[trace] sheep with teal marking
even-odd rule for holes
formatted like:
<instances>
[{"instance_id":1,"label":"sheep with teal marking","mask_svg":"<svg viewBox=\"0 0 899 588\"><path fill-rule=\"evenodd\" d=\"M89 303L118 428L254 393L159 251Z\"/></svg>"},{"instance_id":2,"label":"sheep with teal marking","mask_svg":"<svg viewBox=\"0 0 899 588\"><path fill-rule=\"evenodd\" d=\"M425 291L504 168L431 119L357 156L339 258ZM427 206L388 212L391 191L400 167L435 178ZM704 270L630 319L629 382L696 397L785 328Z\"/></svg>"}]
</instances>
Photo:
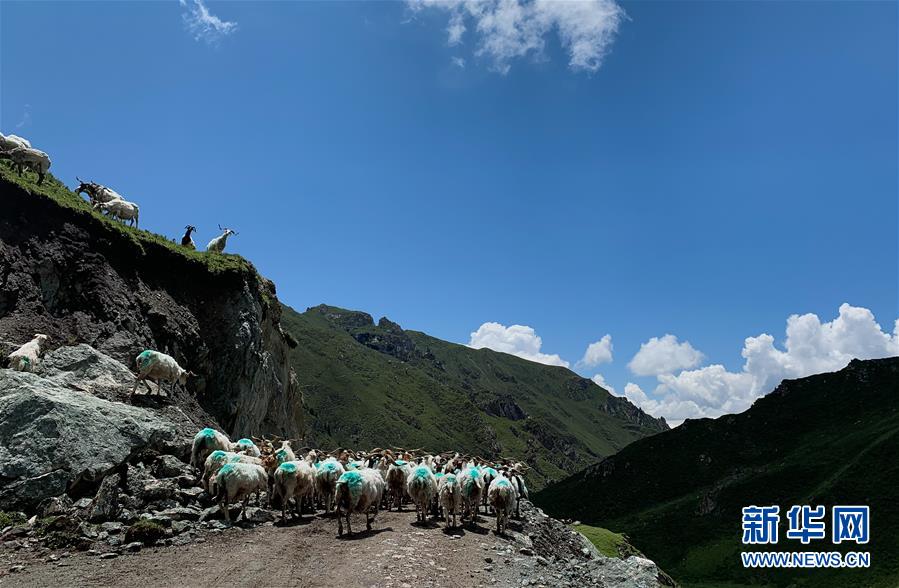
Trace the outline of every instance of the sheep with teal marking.
<instances>
[{"instance_id":1,"label":"sheep with teal marking","mask_svg":"<svg viewBox=\"0 0 899 588\"><path fill-rule=\"evenodd\" d=\"M437 484L435 476L428 466L423 463L413 468L406 481L406 491L415 505L417 521L423 523L427 521L427 515L432 499L437 495Z\"/></svg>"},{"instance_id":2,"label":"sheep with teal marking","mask_svg":"<svg viewBox=\"0 0 899 588\"><path fill-rule=\"evenodd\" d=\"M297 517L302 518L302 509L303 499L311 495L315 482L314 467L304 460L282 462L274 472L274 481L272 489L272 496L280 498L282 509L282 521L286 521L286 513L290 498L294 499Z\"/></svg>"},{"instance_id":3,"label":"sheep with teal marking","mask_svg":"<svg viewBox=\"0 0 899 588\"><path fill-rule=\"evenodd\" d=\"M176 383L184 387L189 377L194 377L196 374L184 369L169 355L153 350L144 350L135 359L138 372L131 394L132 398L142 381L149 391L153 391L146 382L147 379L156 381L161 390L161 382L168 380L171 384L169 394L173 394Z\"/></svg>"},{"instance_id":4,"label":"sheep with teal marking","mask_svg":"<svg viewBox=\"0 0 899 588\"><path fill-rule=\"evenodd\" d=\"M262 465L262 459L244 454L220 450L215 450L205 459L203 473L201 477L201 485L209 495L215 495L215 490L213 486L215 476L224 464L233 462L248 463L258 465Z\"/></svg>"},{"instance_id":5,"label":"sheep with teal marking","mask_svg":"<svg viewBox=\"0 0 899 588\"><path fill-rule=\"evenodd\" d=\"M261 451L251 439L243 438L233 444L232 448L234 452L242 453L254 457L261 457Z\"/></svg>"},{"instance_id":6,"label":"sheep with teal marking","mask_svg":"<svg viewBox=\"0 0 899 588\"><path fill-rule=\"evenodd\" d=\"M220 450L230 453L231 443L227 435L208 427L198 432L193 439L192 446L190 465L198 469L200 464L204 464L207 458L213 451Z\"/></svg>"},{"instance_id":7,"label":"sheep with teal marking","mask_svg":"<svg viewBox=\"0 0 899 588\"><path fill-rule=\"evenodd\" d=\"M323 462L319 462L318 467L315 473L315 482L318 495L324 499L325 514L331 513L334 496L338 480L345 473L345 469L341 463L333 457L330 457Z\"/></svg>"},{"instance_id":8,"label":"sheep with teal marking","mask_svg":"<svg viewBox=\"0 0 899 588\"><path fill-rule=\"evenodd\" d=\"M485 464L479 467L479 470L484 480L484 487L488 488L493 480L499 475L496 469ZM483 493L482 504L485 509L485 514L487 514L488 497L486 492Z\"/></svg>"},{"instance_id":9,"label":"sheep with teal marking","mask_svg":"<svg viewBox=\"0 0 899 588\"><path fill-rule=\"evenodd\" d=\"M484 480L477 468L471 463L466 463L458 477L460 483L463 506L462 519L468 518L470 524L475 525L477 521L478 512L478 508L484 488Z\"/></svg>"},{"instance_id":10,"label":"sheep with teal marking","mask_svg":"<svg viewBox=\"0 0 899 588\"><path fill-rule=\"evenodd\" d=\"M370 468L364 468L357 470L347 471L338 478L335 491L336 515L338 522L338 536L343 536L343 518L345 516L348 534L352 534L350 519L351 513L365 513L367 530L371 530L374 521L385 489L385 483L378 471Z\"/></svg>"},{"instance_id":11,"label":"sheep with teal marking","mask_svg":"<svg viewBox=\"0 0 899 588\"><path fill-rule=\"evenodd\" d=\"M260 493L268 489L268 476L264 468L260 465L236 462L223 464L215 478L216 498L227 522L231 522L228 504L235 502L243 501L241 510L237 518L244 514L251 494L256 493L258 502Z\"/></svg>"},{"instance_id":12,"label":"sheep with teal marking","mask_svg":"<svg viewBox=\"0 0 899 588\"><path fill-rule=\"evenodd\" d=\"M395 505L398 511L402 511L402 502L406 494L406 482L412 471L412 467L407 461L400 459L396 459L391 462L387 470L386 483L388 494L388 503L387 507L388 511Z\"/></svg>"},{"instance_id":13,"label":"sheep with teal marking","mask_svg":"<svg viewBox=\"0 0 899 588\"><path fill-rule=\"evenodd\" d=\"M39 363L39 359L42 348L48 339L47 335L38 333L34 335L33 339L24 344L8 355L8 364L11 370L19 371L34 372Z\"/></svg>"},{"instance_id":14,"label":"sheep with teal marking","mask_svg":"<svg viewBox=\"0 0 899 588\"><path fill-rule=\"evenodd\" d=\"M457 527L457 516L461 514L461 487L457 475L452 473L445 473L439 478L438 485L438 502L443 512L446 528L450 528L450 516L452 516L452 527Z\"/></svg>"},{"instance_id":15,"label":"sheep with teal marking","mask_svg":"<svg viewBox=\"0 0 899 588\"><path fill-rule=\"evenodd\" d=\"M488 489L487 494L489 502L495 513L496 519L496 533L500 535L504 534L506 529L509 517L513 509L518 504L518 497L515 488L510 480L502 473L498 473L491 483Z\"/></svg>"}]
</instances>

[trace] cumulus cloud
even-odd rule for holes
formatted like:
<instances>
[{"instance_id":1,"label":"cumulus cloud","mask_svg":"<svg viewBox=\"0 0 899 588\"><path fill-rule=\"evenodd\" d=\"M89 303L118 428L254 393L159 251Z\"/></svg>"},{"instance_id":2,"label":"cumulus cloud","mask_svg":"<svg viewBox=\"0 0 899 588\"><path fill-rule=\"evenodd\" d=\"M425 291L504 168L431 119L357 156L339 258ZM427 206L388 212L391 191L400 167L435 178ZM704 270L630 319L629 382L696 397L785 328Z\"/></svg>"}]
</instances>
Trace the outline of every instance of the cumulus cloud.
<instances>
[{"instance_id":1,"label":"cumulus cloud","mask_svg":"<svg viewBox=\"0 0 899 588\"><path fill-rule=\"evenodd\" d=\"M640 349L628 364L628 368L636 375L643 376L652 376L674 372L681 369L691 368L700 364L704 358L703 354L697 350L687 341L679 342L676 336L667 334L660 338L654 337L641 345Z\"/></svg>"},{"instance_id":2,"label":"cumulus cloud","mask_svg":"<svg viewBox=\"0 0 899 588\"><path fill-rule=\"evenodd\" d=\"M468 346L476 349L487 348L497 351L512 354L527 360L549 365L568 367L569 363L561 358L558 354L546 354L541 352L542 340L530 326L512 325L508 327L496 322L485 322L476 331L471 333Z\"/></svg>"},{"instance_id":3,"label":"cumulus cloud","mask_svg":"<svg viewBox=\"0 0 899 588\"><path fill-rule=\"evenodd\" d=\"M210 12L202 0L179 0L181 6L185 9L182 16L185 27L192 36L198 41L203 41L211 45L215 45L224 37L236 32L239 25L235 22L224 21Z\"/></svg>"},{"instance_id":4,"label":"cumulus cloud","mask_svg":"<svg viewBox=\"0 0 899 588\"><path fill-rule=\"evenodd\" d=\"M512 60L530 55L542 59L547 35L554 30L558 33L560 43L569 56L569 67L576 71L594 72L598 70L612 43L625 14L623 9L613 0L406 0L413 13L427 8L449 12L449 22L447 27L448 45L461 44L468 29L466 22L472 24L477 41L476 55L486 57L496 70L504 74L508 72Z\"/></svg>"},{"instance_id":5,"label":"cumulus cloud","mask_svg":"<svg viewBox=\"0 0 899 588\"><path fill-rule=\"evenodd\" d=\"M657 374L658 385L650 398L637 385L628 383L624 393L633 403L654 416L663 416L672 424L678 424L687 418L713 417L747 410L755 399L769 392L783 379L803 377L817 373L839 370L853 359L872 359L899 355L899 320L895 321L892 334L883 330L870 310L844 303L839 308L839 315L830 322L822 322L816 314L792 315L787 319L786 336L783 349L778 349L772 336L765 333L745 339L742 354L745 361L741 371L730 372L718 364L672 373Z\"/></svg>"},{"instance_id":6,"label":"cumulus cloud","mask_svg":"<svg viewBox=\"0 0 899 588\"><path fill-rule=\"evenodd\" d=\"M612 394L617 395L615 388L606 382L602 374L597 373L592 377L592 381Z\"/></svg>"},{"instance_id":7,"label":"cumulus cloud","mask_svg":"<svg viewBox=\"0 0 899 588\"><path fill-rule=\"evenodd\" d=\"M590 344L587 348L583 357L578 363L583 366L592 367L605 363L609 363L613 361L612 350L613 352L612 338L610 334L606 334L600 340Z\"/></svg>"}]
</instances>

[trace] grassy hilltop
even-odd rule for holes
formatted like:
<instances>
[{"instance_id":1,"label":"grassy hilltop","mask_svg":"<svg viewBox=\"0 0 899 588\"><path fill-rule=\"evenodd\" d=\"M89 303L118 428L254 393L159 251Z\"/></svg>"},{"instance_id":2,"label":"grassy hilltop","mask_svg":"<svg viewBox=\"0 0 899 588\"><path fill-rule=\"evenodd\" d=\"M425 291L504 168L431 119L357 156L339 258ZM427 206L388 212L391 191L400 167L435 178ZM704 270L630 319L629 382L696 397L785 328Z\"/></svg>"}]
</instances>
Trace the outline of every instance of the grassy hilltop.
<instances>
[{"instance_id":1,"label":"grassy hilltop","mask_svg":"<svg viewBox=\"0 0 899 588\"><path fill-rule=\"evenodd\" d=\"M281 324L299 343L292 351L292 363L303 387L311 439L320 446L346 445L367 448L395 444L439 450L457 449L485 455L525 457L535 468L529 479L539 488L548 480L559 479L622 448L630 442L666 429L667 425L567 369L530 362L511 355L446 342L416 331L407 331L383 318L376 325L369 314L321 305L301 314L284 307Z\"/></svg>"}]
</instances>

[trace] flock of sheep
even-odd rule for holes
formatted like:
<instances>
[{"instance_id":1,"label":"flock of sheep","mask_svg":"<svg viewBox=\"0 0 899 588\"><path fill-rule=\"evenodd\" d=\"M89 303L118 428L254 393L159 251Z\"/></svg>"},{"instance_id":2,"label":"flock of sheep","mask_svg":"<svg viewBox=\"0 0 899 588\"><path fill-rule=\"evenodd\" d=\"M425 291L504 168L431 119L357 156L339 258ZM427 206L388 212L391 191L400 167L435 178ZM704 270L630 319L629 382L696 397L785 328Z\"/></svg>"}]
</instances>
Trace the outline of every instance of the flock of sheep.
<instances>
[{"instance_id":1,"label":"flock of sheep","mask_svg":"<svg viewBox=\"0 0 899 588\"><path fill-rule=\"evenodd\" d=\"M127 221L132 226L138 227L140 209L136 203L125 200L120 194L108 187L91 181L87 182L75 177L79 183L74 192L80 195L86 193L93 208L123 223ZM38 185L42 184L44 177L51 165L50 157L44 152L33 148L27 139L14 135L4 135L0 132L0 159L10 159L20 176L27 168L38 175ZM222 234L212 239L207 246L207 252L223 253L228 237L237 233L229 228L224 228L219 225ZM181 240L181 245L195 251L196 247L191 235L197 228L189 224Z\"/></svg>"},{"instance_id":2,"label":"flock of sheep","mask_svg":"<svg viewBox=\"0 0 899 588\"><path fill-rule=\"evenodd\" d=\"M218 500L226 520L230 522L229 504L244 501L239 516L245 512L250 495L266 492L269 503L274 499L280 500L283 520L292 500L297 516L302 517L304 507L319 505L328 513L335 509L338 522L338 535L342 535L344 518L350 534L350 513L366 514L366 529L370 528L380 508L401 508L404 501L413 502L418 522L426 522L429 516L443 517L446 527L455 527L458 519L474 524L481 506L492 508L496 516L496 532L503 534L513 509L518 514L519 500L529 495L522 475L528 466L506 460L492 464L483 459L447 453L420 455L415 451L376 449L358 454L349 450L326 453L311 449L299 460L287 440L276 449L271 441L244 439L232 443L225 434L206 427L196 435L192 443L191 466L202 469L201 484L210 496ZM170 383L170 392L177 385L184 386L193 373L183 368L170 356L154 350L145 350L136 357L137 374L131 396L145 380ZM10 369L35 372L47 335L37 333L34 338L11 353L8 357Z\"/></svg>"},{"instance_id":3,"label":"flock of sheep","mask_svg":"<svg viewBox=\"0 0 899 588\"><path fill-rule=\"evenodd\" d=\"M257 503L262 492L266 492L269 505L273 499L280 501L283 521L292 505L299 518L308 506L313 514L317 505L328 514L334 510L338 525L338 536L342 536L345 519L348 534L352 534L350 514L364 514L369 531L380 508L402 510L402 502L412 502L418 522L426 522L429 517L442 517L447 528L456 526L457 520L474 525L481 508L492 508L496 516L496 533L503 534L513 510L519 517L519 500L529 496L523 477L526 465L507 461L492 465L483 459L447 453L418 455L418 451L378 449L357 453L346 449L327 453L311 448L299 459L288 441L281 441L279 447L267 439L241 439L233 444L225 434L207 427L194 437L191 454L191 466L202 470L201 484L206 491L217 500L226 520L230 523L229 504L243 501L238 518L244 513L251 495L256 494Z\"/></svg>"}]
</instances>

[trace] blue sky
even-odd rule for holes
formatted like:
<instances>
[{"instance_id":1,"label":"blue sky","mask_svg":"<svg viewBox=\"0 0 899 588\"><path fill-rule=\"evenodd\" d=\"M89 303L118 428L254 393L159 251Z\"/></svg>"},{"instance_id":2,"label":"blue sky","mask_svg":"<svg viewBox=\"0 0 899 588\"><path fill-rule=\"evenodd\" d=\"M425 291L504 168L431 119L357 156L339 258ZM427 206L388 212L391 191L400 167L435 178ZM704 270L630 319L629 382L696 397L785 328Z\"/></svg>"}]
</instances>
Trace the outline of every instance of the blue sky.
<instances>
[{"instance_id":1,"label":"blue sky","mask_svg":"<svg viewBox=\"0 0 899 588\"><path fill-rule=\"evenodd\" d=\"M896 354L897 278L897 8L890 2L584 2L546 9L524 0L511 29L477 27L509 16L494 2L439 7L385 2L191 2L2 2L0 12L0 130L26 136L53 158L53 172L71 186L76 174L108 185L140 204L142 226L175 238L187 222L199 227L198 243L209 240L220 222L241 232L227 244L277 283L281 300L300 310L322 302L366 311L448 340L489 346L533 356L538 335L542 361L564 360L585 376L597 375L650 412L673 420L740 410L779 379L837 367L849 357ZM613 362L579 364L587 346L611 334ZM633 366L627 364L652 337L659 338ZM797 317L787 342L787 317L809 313L821 318Z\"/></svg>"}]
</instances>

